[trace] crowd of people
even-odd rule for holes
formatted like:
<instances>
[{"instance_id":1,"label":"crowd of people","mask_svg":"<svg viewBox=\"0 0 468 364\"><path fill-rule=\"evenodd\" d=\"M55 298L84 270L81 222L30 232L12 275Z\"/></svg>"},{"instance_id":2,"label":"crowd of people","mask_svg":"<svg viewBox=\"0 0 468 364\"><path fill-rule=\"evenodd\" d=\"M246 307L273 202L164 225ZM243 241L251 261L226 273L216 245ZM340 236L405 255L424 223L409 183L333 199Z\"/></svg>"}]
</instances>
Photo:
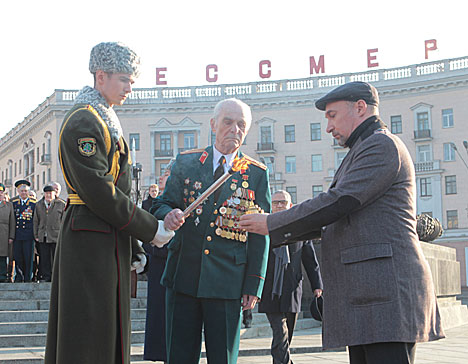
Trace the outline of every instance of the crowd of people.
<instances>
[{"instance_id":1,"label":"crowd of people","mask_svg":"<svg viewBox=\"0 0 468 364\"><path fill-rule=\"evenodd\" d=\"M65 207L65 202L60 197L61 185L57 182L51 182L43 187L43 196L40 200L36 200L36 193L31 188L30 182L26 180L17 180L15 184L16 196L10 197L4 185L0 183L0 282L10 283L25 282L51 282L53 262L58 233L60 228L62 215Z\"/></svg>"},{"instance_id":2,"label":"crowd of people","mask_svg":"<svg viewBox=\"0 0 468 364\"><path fill-rule=\"evenodd\" d=\"M415 195L415 173L409 153L400 139L390 133L378 113L379 99L377 90L366 82L351 82L338 87L316 101L316 107L324 112L328 121L326 131L349 150L327 191L293 207L289 193L282 190L270 192L267 166L239 151L252 124L252 113L249 105L235 98L221 100L214 108L210 124L215 140L213 145L180 153L168 166L158 185L152 185L141 209L130 198L132 184L130 151L113 106L123 104L139 74L140 60L134 51L120 43L99 43L92 49L89 65L95 84L80 91L62 124L59 145L59 158L68 193L67 209L54 185L45 186L42 200L30 197L29 181L16 182L18 196L7 202L4 185L0 185L0 258L0 278L21 281L41 280L52 281L45 364L130 363L130 270L142 271L147 263L148 291L144 359L172 364L196 364L200 361L203 334L208 364L237 363L242 317L259 302L259 312L265 312L273 332L271 351L274 364L292 364L289 348L302 299L303 265L309 279L315 302L323 302L323 311L313 316L323 320L323 348L348 346L350 364L414 363L416 343L444 338L429 266L422 252L416 230ZM321 239L321 267L315 254L311 239ZM205 196L204 192L220 181L224 181L214 193ZM14 272L7 276L12 255L15 262ZM37 270L34 265L36 253L39 257Z\"/></svg>"}]
</instances>

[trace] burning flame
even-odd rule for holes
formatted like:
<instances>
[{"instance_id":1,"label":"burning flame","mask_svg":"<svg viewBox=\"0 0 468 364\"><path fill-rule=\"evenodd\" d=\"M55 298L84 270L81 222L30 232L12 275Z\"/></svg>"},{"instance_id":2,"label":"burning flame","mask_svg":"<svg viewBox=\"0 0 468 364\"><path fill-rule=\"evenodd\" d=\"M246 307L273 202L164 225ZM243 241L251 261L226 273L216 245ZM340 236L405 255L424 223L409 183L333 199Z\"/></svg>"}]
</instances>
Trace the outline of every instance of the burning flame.
<instances>
[{"instance_id":1,"label":"burning flame","mask_svg":"<svg viewBox=\"0 0 468 364\"><path fill-rule=\"evenodd\" d=\"M233 172L237 172L239 171L242 173L244 173L247 169L250 162L244 158L240 158L236 157L233 161L232 166L231 168Z\"/></svg>"}]
</instances>

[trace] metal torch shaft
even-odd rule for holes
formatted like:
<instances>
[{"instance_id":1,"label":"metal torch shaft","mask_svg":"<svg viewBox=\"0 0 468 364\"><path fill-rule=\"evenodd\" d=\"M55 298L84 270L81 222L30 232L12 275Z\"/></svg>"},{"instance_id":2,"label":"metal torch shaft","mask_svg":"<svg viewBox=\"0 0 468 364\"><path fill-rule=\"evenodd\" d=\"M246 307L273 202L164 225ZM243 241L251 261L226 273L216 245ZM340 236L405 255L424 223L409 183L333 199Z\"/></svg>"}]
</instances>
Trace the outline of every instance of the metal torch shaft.
<instances>
[{"instance_id":1,"label":"metal torch shaft","mask_svg":"<svg viewBox=\"0 0 468 364\"><path fill-rule=\"evenodd\" d=\"M231 175L233 173L232 170L228 170L230 171L226 172L217 180L210 186L209 186L205 192L204 192L192 203L183 211L184 217L186 218L202 203L213 193L224 184L224 183Z\"/></svg>"}]
</instances>

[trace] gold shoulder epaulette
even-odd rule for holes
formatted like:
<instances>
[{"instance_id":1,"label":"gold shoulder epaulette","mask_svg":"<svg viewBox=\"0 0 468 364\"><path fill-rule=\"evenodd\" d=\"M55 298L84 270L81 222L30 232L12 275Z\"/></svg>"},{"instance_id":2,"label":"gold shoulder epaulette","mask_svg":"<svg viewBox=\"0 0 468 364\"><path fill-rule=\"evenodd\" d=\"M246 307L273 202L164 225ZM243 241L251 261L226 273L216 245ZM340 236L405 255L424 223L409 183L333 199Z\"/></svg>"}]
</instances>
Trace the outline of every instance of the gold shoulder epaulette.
<instances>
[{"instance_id":1,"label":"gold shoulder epaulette","mask_svg":"<svg viewBox=\"0 0 468 364\"><path fill-rule=\"evenodd\" d=\"M10 202L14 202L19 201L19 197L13 197L10 201Z\"/></svg>"},{"instance_id":2,"label":"gold shoulder epaulette","mask_svg":"<svg viewBox=\"0 0 468 364\"><path fill-rule=\"evenodd\" d=\"M187 154L200 153L204 151L206 149L202 148L197 148L199 149L193 149L181 152L180 154L183 155Z\"/></svg>"},{"instance_id":3,"label":"gold shoulder epaulette","mask_svg":"<svg viewBox=\"0 0 468 364\"><path fill-rule=\"evenodd\" d=\"M250 163L251 164L255 165L260 168L264 170L268 169L266 168L268 167L264 164L254 159L249 156L244 154L244 158L248 160Z\"/></svg>"},{"instance_id":4,"label":"gold shoulder epaulette","mask_svg":"<svg viewBox=\"0 0 468 364\"><path fill-rule=\"evenodd\" d=\"M33 198L29 198L31 202L36 203L37 203L37 200Z\"/></svg>"}]
</instances>

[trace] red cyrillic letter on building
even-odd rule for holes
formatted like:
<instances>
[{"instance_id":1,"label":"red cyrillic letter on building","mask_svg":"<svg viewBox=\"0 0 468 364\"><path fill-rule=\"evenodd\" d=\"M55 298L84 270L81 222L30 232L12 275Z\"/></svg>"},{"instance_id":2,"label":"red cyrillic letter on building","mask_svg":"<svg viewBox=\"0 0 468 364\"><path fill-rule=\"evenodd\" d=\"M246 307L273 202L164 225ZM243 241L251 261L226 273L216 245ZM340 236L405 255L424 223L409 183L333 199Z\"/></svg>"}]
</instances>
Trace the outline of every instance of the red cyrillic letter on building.
<instances>
[{"instance_id":1,"label":"red cyrillic letter on building","mask_svg":"<svg viewBox=\"0 0 468 364\"><path fill-rule=\"evenodd\" d=\"M259 62L259 76L262 78L270 78L271 76L271 62L268 60L263 60ZM265 74L263 71L264 67L262 66L268 66L267 71Z\"/></svg>"},{"instance_id":2,"label":"red cyrillic letter on building","mask_svg":"<svg viewBox=\"0 0 468 364\"><path fill-rule=\"evenodd\" d=\"M310 60L310 73L311 75L315 73L325 73L324 59L324 55L319 56L319 60L318 65L316 62L314 56L311 56L309 62Z\"/></svg>"},{"instance_id":3,"label":"red cyrillic letter on building","mask_svg":"<svg viewBox=\"0 0 468 364\"><path fill-rule=\"evenodd\" d=\"M377 57L376 55L371 55L372 53L376 53L378 52L378 48L374 48L376 49L368 49L367 52L367 60L368 68L374 67L378 67L380 63L376 62L371 62L374 61L378 58Z\"/></svg>"},{"instance_id":4,"label":"red cyrillic letter on building","mask_svg":"<svg viewBox=\"0 0 468 364\"><path fill-rule=\"evenodd\" d=\"M437 50L437 43L436 39L432 39L430 40L425 40L425 59L428 59L428 52L430 51Z\"/></svg>"},{"instance_id":5,"label":"red cyrillic letter on building","mask_svg":"<svg viewBox=\"0 0 468 364\"><path fill-rule=\"evenodd\" d=\"M217 75L218 70L218 66L214 64L211 64L206 66L206 80L209 82L217 82L218 78L218 73ZM213 74L211 77L210 73L210 70L213 70Z\"/></svg>"},{"instance_id":6,"label":"red cyrillic letter on building","mask_svg":"<svg viewBox=\"0 0 468 364\"><path fill-rule=\"evenodd\" d=\"M167 72L167 68L165 67L161 68L156 68L156 85L167 85L167 80L166 82L165 77L166 75L162 72Z\"/></svg>"}]
</instances>

